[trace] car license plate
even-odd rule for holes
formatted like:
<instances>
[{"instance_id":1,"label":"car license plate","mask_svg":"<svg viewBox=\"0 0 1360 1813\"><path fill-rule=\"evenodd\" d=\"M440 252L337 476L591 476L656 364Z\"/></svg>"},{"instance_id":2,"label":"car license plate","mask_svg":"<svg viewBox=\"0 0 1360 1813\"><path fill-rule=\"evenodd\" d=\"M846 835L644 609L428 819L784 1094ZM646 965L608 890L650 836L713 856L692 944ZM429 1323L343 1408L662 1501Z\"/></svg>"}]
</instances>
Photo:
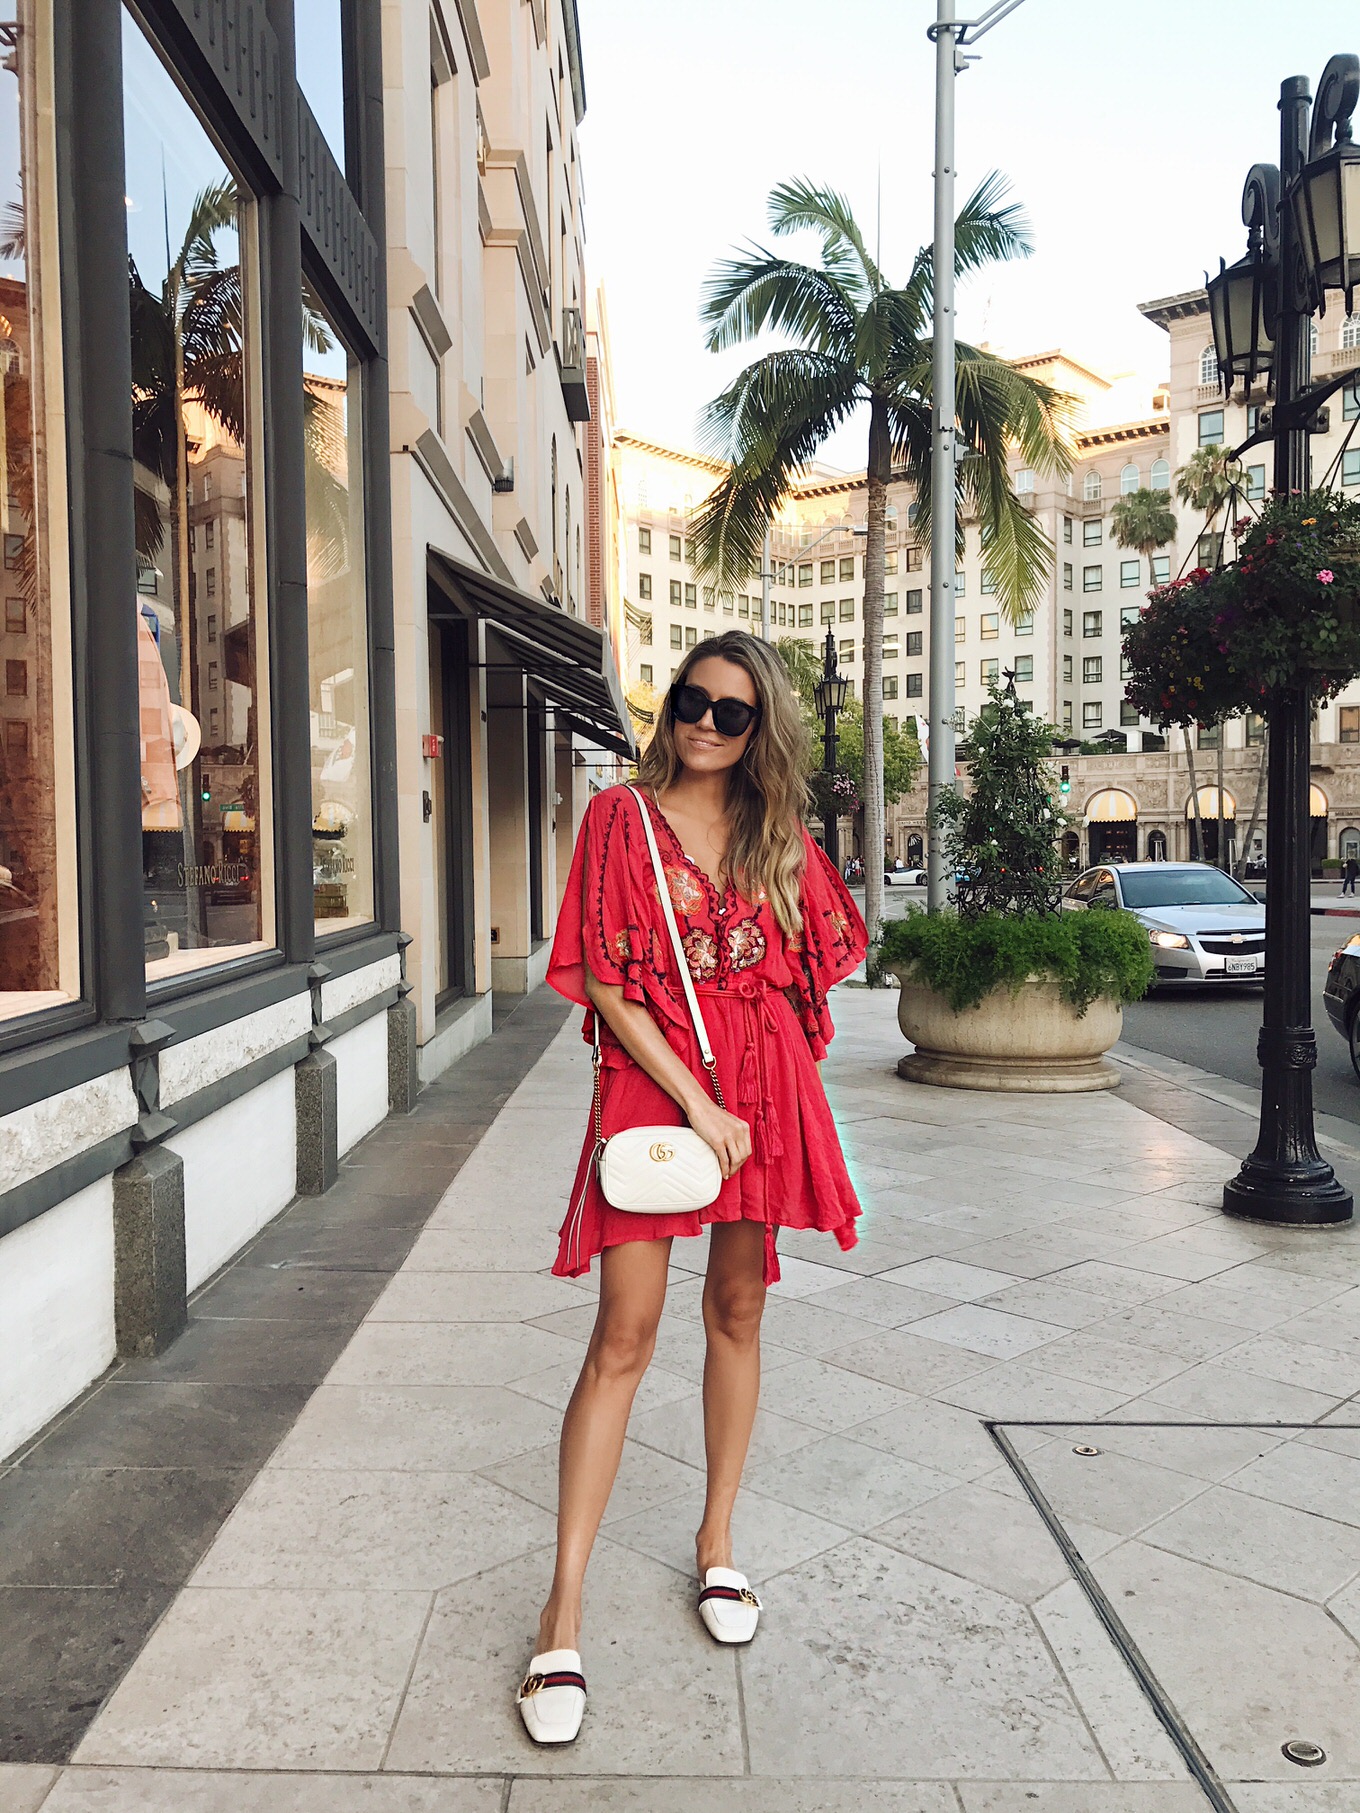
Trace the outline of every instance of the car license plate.
<instances>
[{"instance_id":1,"label":"car license plate","mask_svg":"<svg viewBox=\"0 0 1360 1813\"><path fill-rule=\"evenodd\" d=\"M1253 974L1258 970L1258 959L1254 956L1228 956L1225 960L1225 972L1230 975Z\"/></svg>"}]
</instances>

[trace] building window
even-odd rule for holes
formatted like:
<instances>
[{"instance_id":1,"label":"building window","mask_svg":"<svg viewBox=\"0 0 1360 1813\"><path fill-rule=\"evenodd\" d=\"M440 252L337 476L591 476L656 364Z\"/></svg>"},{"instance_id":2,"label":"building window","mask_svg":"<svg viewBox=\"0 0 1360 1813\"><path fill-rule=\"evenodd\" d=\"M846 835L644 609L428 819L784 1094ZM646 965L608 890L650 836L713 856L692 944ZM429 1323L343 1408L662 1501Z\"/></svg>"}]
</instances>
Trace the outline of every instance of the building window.
<instances>
[{"instance_id":1,"label":"building window","mask_svg":"<svg viewBox=\"0 0 1360 1813\"><path fill-rule=\"evenodd\" d=\"M840 621L853 621L855 614L855 601L851 599L841 599L839 603L838 614Z\"/></svg>"},{"instance_id":2,"label":"building window","mask_svg":"<svg viewBox=\"0 0 1360 1813\"><path fill-rule=\"evenodd\" d=\"M1124 560L1120 562L1120 585L1122 589L1136 588L1140 582L1140 560L1136 559Z\"/></svg>"},{"instance_id":3,"label":"building window","mask_svg":"<svg viewBox=\"0 0 1360 1813\"><path fill-rule=\"evenodd\" d=\"M734 596L730 593L724 592L720 594L721 602L721 608L724 614L732 615L734 611Z\"/></svg>"},{"instance_id":4,"label":"building window","mask_svg":"<svg viewBox=\"0 0 1360 1813\"><path fill-rule=\"evenodd\" d=\"M255 201L235 180L183 92L126 8L122 32L128 245L134 331L133 370L139 374L132 443L138 555L164 572L163 590L138 621L145 947L148 980L160 980L272 945L270 774L273 762L267 680L261 441L254 412L260 350L255 341L257 259ZM208 523L208 501L222 530L219 563L203 572L202 596L219 599L220 638L211 657L192 577L174 551L179 523ZM181 473L174 376L157 379L155 360L177 328L184 359L182 391L194 397L197 418ZM220 723L185 769L176 769L174 731L177 710L211 726L209 694ZM320 489L331 503L341 494L347 450L339 444L317 466ZM318 556L312 494L306 499L309 570ZM325 530L343 540L344 502ZM315 371L311 329L322 323L309 318L307 373ZM203 765L211 749L211 788L204 785Z\"/></svg>"},{"instance_id":5,"label":"building window","mask_svg":"<svg viewBox=\"0 0 1360 1813\"><path fill-rule=\"evenodd\" d=\"M1352 350L1360 348L1360 314L1352 313L1346 316L1343 321L1341 335L1341 346L1343 350Z\"/></svg>"},{"instance_id":6,"label":"building window","mask_svg":"<svg viewBox=\"0 0 1360 1813\"><path fill-rule=\"evenodd\" d=\"M981 570L980 581L980 590L983 595L993 595L996 591L995 575L989 570L985 568Z\"/></svg>"},{"instance_id":7,"label":"building window","mask_svg":"<svg viewBox=\"0 0 1360 1813\"><path fill-rule=\"evenodd\" d=\"M683 588L684 608L692 610L697 609L698 599L696 584L686 583Z\"/></svg>"},{"instance_id":8,"label":"building window","mask_svg":"<svg viewBox=\"0 0 1360 1813\"><path fill-rule=\"evenodd\" d=\"M155 566L140 555L137 562L137 590L140 594L153 596L157 595L159 574ZM192 552L192 524L190 546Z\"/></svg>"},{"instance_id":9,"label":"building window","mask_svg":"<svg viewBox=\"0 0 1360 1813\"><path fill-rule=\"evenodd\" d=\"M1016 657L1014 671L1017 684L1031 684L1033 680L1034 659L1032 655L1022 655Z\"/></svg>"},{"instance_id":10,"label":"building window","mask_svg":"<svg viewBox=\"0 0 1360 1813\"><path fill-rule=\"evenodd\" d=\"M7 659L5 663L6 697L27 697L29 688L28 679L28 662L23 659Z\"/></svg>"},{"instance_id":11,"label":"building window","mask_svg":"<svg viewBox=\"0 0 1360 1813\"><path fill-rule=\"evenodd\" d=\"M640 555L647 556L651 555L651 530L647 527L638 527L638 551Z\"/></svg>"},{"instance_id":12,"label":"building window","mask_svg":"<svg viewBox=\"0 0 1360 1813\"><path fill-rule=\"evenodd\" d=\"M1089 502L1102 500L1102 481L1099 471L1092 469L1086 472L1083 481L1083 501Z\"/></svg>"},{"instance_id":13,"label":"building window","mask_svg":"<svg viewBox=\"0 0 1360 1813\"><path fill-rule=\"evenodd\" d=\"M898 610L898 597L896 592L889 592L884 594L883 605L884 616L896 615Z\"/></svg>"},{"instance_id":14,"label":"building window","mask_svg":"<svg viewBox=\"0 0 1360 1813\"><path fill-rule=\"evenodd\" d=\"M906 614L923 614L923 592L918 588L907 591L905 599L905 608Z\"/></svg>"},{"instance_id":15,"label":"building window","mask_svg":"<svg viewBox=\"0 0 1360 1813\"><path fill-rule=\"evenodd\" d=\"M997 639L999 635L999 613L986 613L981 616L980 625L980 634L982 640Z\"/></svg>"},{"instance_id":16,"label":"building window","mask_svg":"<svg viewBox=\"0 0 1360 1813\"><path fill-rule=\"evenodd\" d=\"M1119 671L1119 676L1121 680L1125 680L1130 677L1131 669L1131 660L1121 649Z\"/></svg>"},{"instance_id":17,"label":"building window","mask_svg":"<svg viewBox=\"0 0 1360 1813\"><path fill-rule=\"evenodd\" d=\"M1341 743L1360 743L1360 707L1350 706L1339 707L1339 739ZM1263 740L1257 737L1257 741Z\"/></svg>"},{"instance_id":18,"label":"building window","mask_svg":"<svg viewBox=\"0 0 1360 1813\"><path fill-rule=\"evenodd\" d=\"M1219 446L1223 445L1224 425L1224 414L1221 410L1203 412L1198 415L1198 445L1202 448L1208 446Z\"/></svg>"},{"instance_id":19,"label":"building window","mask_svg":"<svg viewBox=\"0 0 1360 1813\"><path fill-rule=\"evenodd\" d=\"M649 664L640 664L639 671L640 682L649 687L653 684L653 666Z\"/></svg>"},{"instance_id":20,"label":"building window","mask_svg":"<svg viewBox=\"0 0 1360 1813\"><path fill-rule=\"evenodd\" d=\"M640 646L651 646L653 638L653 620L650 614L639 614L637 622L639 642Z\"/></svg>"},{"instance_id":21,"label":"building window","mask_svg":"<svg viewBox=\"0 0 1360 1813\"><path fill-rule=\"evenodd\" d=\"M213 551L215 547L215 519L209 518L204 525L204 543L205 551Z\"/></svg>"},{"instance_id":22,"label":"building window","mask_svg":"<svg viewBox=\"0 0 1360 1813\"><path fill-rule=\"evenodd\" d=\"M819 615L821 624L829 624L835 622L836 606L835 601L828 599L821 602Z\"/></svg>"},{"instance_id":23,"label":"building window","mask_svg":"<svg viewBox=\"0 0 1360 1813\"><path fill-rule=\"evenodd\" d=\"M840 557L838 564L838 576L840 581L853 581L855 576L855 568L854 555Z\"/></svg>"},{"instance_id":24,"label":"building window","mask_svg":"<svg viewBox=\"0 0 1360 1813\"><path fill-rule=\"evenodd\" d=\"M1213 725L1204 725L1197 725L1196 744L1198 749L1205 750L1217 750L1220 744L1221 726L1217 724Z\"/></svg>"},{"instance_id":25,"label":"building window","mask_svg":"<svg viewBox=\"0 0 1360 1813\"><path fill-rule=\"evenodd\" d=\"M909 698L919 698L923 696L923 676L919 671L907 673L905 677L905 696Z\"/></svg>"},{"instance_id":26,"label":"building window","mask_svg":"<svg viewBox=\"0 0 1360 1813\"><path fill-rule=\"evenodd\" d=\"M1208 533L1200 536L1197 541L1196 552L1197 564L1202 567L1214 567L1218 565L1221 546L1221 536L1217 533Z\"/></svg>"},{"instance_id":27,"label":"building window","mask_svg":"<svg viewBox=\"0 0 1360 1813\"><path fill-rule=\"evenodd\" d=\"M1348 487L1360 485L1360 449L1348 449L1343 455L1342 479L1343 485Z\"/></svg>"},{"instance_id":28,"label":"building window","mask_svg":"<svg viewBox=\"0 0 1360 1813\"><path fill-rule=\"evenodd\" d=\"M1073 677L1073 655L1065 654L1062 658L1062 679L1064 684L1071 684Z\"/></svg>"},{"instance_id":29,"label":"building window","mask_svg":"<svg viewBox=\"0 0 1360 1813\"><path fill-rule=\"evenodd\" d=\"M668 539L669 543L669 558L673 561L680 561L682 557L682 539L679 535L671 534Z\"/></svg>"},{"instance_id":30,"label":"building window","mask_svg":"<svg viewBox=\"0 0 1360 1813\"><path fill-rule=\"evenodd\" d=\"M750 614L750 602L749 595L739 595L737 603L737 615L742 618L749 618Z\"/></svg>"},{"instance_id":31,"label":"building window","mask_svg":"<svg viewBox=\"0 0 1360 1813\"><path fill-rule=\"evenodd\" d=\"M1121 469L1120 482L1120 489L1121 495L1128 495L1140 488L1140 475L1137 466L1131 463Z\"/></svg>"},{"instance_id":32,"label":"building window","mask_svg":"<svg viewBox=\"0 0 1360 1813\"><path fill-rule=\"evenodd\" d=\"M980 661L980 677L984 686L999 679L999 660L994 657Z\"/></svg>"},{"instance_id":33,"label":"building window","mask_svg":"<svg viewBox=\"0 0 1360 1813\"><path fill-rule=\"evenodd\" d=\"M884 699L894 699L898 697L898 676L886 674L882 678L882 695Z\"/></svg>"},{"instance_id":34,"label":"building window","mask_svg":"<svg viewBox=\"0 0 1360 1813\"><path fill-rule=\"evenodd\" d=\"M956 644L961 644L965 642L966 638L966 619L961 616L955 618L955 640Z\"/></svg>"},{"instance_id":35,"label":"building window","mask_svg":"<svg viewBox=\"0 0 1360 1813\"><path fill-rule=\"evenodd\" d=\"M697 627L688 625L684 627L684 645L686 649L694 648L697 643Z\"/></svg>"},{"instance_id":36,"label":"building window","mask_svg":"<svg viewBox=\"0 0 1360 1813\"><path fill-rule=\"evenodd\" d=\"M838 658L841 663L847 665L853 664L855 656L855 645L853 639L840 640L838 647Z\"/></svg>"},{"instance_id":37,"label":"building window","mask_svg":"<svg viewBox=\"0 0 1360 1813\"><path fill-rule=\"evenodd\" d=\"M923 653L923 632L919 631L906 632L905 641L905 652L908 657L920 657Z\"/></svg>"},{"instance_id":38,"label":"building window","mask_svg":"<svg viewBox=\"0 0 1360 1813\"><path fill-rule=\"evenodd\" d=\"M1247 713L1245 720L1245 739L1247 746L1258 746L1264 743L1265 733L1265 721L1262 715L1255 713ZM1356 727L1360 730L1360 720ZM1341 708L1354 710L1357 708Z\"/></svg>"},{"instance_id":39,"label":"building window","mask_svg":"<svg viewBox=\"0 0 1360 1813\"><path fill-rule=\"evenodd\" d=\"M1342 397L1342 411L1344 420L1353 420L1360 416L1360 385L1353 384L1344 389Z\"/></svg>"},{"instance_id":40,"label":"building window","mask_svg":"<svg viewBox=\"0 0 1360 1813\"><path fill-rule=\"evenodd\" d=\"M1018 637L1032 636L1034 631L1034 615L1031 610L1020 614L1014 625L1014 634Z\"/></svg>"},{"instance_id":41,"label":"building window","mask_svg":"<svg viewBox=\"0 0 1360 1813\"><path fill-rule=\"evenodd\" d=\"M1156 490L1170 490L1171 474L1169 462L1163 458L1159 458L1152 463L1150 471L1150 488Z\"/></svg>"},{"instance_id":42,"label":"building window","mask_svg":"<svg viewBox=\"0 0 1360 1813\"><path fill-rule=\"evenodd\" d=\"M669 644L672 649L681 649L683 645L683 637L681 625L673 624L669 626Z\"/></svg>"},{"instance_id":43,"label":"building window","mask_svg":"<svg viewBox=\"0 0 1360 1813\"><path fill-rule=\"evenodd\" d=\"M1159 586L1168 583L1170 574L1170 556L1153 556L1150 563L1152 584Z\"/></svg>"},{"instance_id":44,"label":"building window","mask_svg":"<svg viewBox=\"0 0 1360 1813\"><path fill-rule=\"evenodd\" d=\"M1071 700L1064 700L1062 706L1062 727L1070 731L1073 726L1073 709Z\"/></svg>"},{"instance_id":45,"label":"building window","mask_svg":"<svg viewBox=\"0 0 1360 1813\"><path fill-rule=\"evenodd\" d=\"M1069 516L1064 516L1062 520L1063 536L1063 540L1065 544L1072 544L1073 540L1073 519Z\"/></svg>"},{"instance_id":46,"label":"building window","mask_svg":"<svg viewBox=\"0 0 1360 1813\"><path fill-rule=\"evenodd\" d=\"M895 660L899 653L899 640L897 634L883 637L882 652L883 658Z\"/></svg>"},{"instance_id":47,"label":"building window","mask_svg":"<svg viewBox=\"0 0 1360 1813\"><path fill-rule=\"evenodd\" d=\"M1103 657L1096 656L1083 658L1083 684L1090 685L1101 684L1103 679Z\"/></svg>"},{"instance_id":48,"label":"building window","mask_svg":"<svg viewBox=\"0 0 1360 1813\"><path fill-rule=\"evenodd\" d=\"M640 573L638 577L638 585L639 599L643 601L650 601L652 597L652 579L650 574Z\"/></svg>"},{"instance_id":49,"label":"building window","mask_svg":"<svg viewBox=\"0 0 1360 1813\"><path fill-rule=\"evenodd\" d=\"M966 576L964 572L957 570L955 574L954 589L956 597L964 596L966 592Z\"/></svg>"},{"instance_id":50,"label":"building window","mask_svg":"<svg viewBox=\"0 0 1360 1813\"><path fill-rule=\"evenodd\" d=\"M896 575L898 571L898 552L894 549L888 549L884 557L884 567L885 575L892 576Z\"/></svg>"},{"instance_id":51,"label":"building window","mask_svg":"<svg viewBox=\"0 0 1360 1813\"><path fill-rule=\"evenodd\" d=\"M1103 705L1098 701L1088 701L1083 703L1082 712L1082 719L1083 729L1100 729L1103 724Z\"/></svg>"},{"instance_id":52,"label":"building window","mask_svg":"<svg viewBox=\"0 0 1360 1813\"><path fill-rule=\"evenodd\" d=\"M1016 472L1015 485L1015 493L1020 496L1033 494L1035 487L1035 475L1032 469L1026 468L1021 468Z\"/></svg>"},{"instance_id":53,"label":"building window","mask_svg":"<svg viewBox=\"0 0 1360 1813\"><path fill-rule=\"evenodd\" d=\"M218 640L218 619L216 614L208 613L206 621L207 628L206 639L209 645L215 645Z\"/></svg>"},{"instance_id":54,"label":"building window","mask_svg":"<svg viewBox=\"0 0 1360 1813\"><path fill-rule=\"evenodd\" d=\"M26 600L22 597L7 597L5 601L5 630L8 635L24 635L27 630L27 609Z\"/></svg>"},{"instance_id":55,"label":"building window","mask_svg":"<svg viewBox=\"0 0 1360 1813\"><path fill-rule=\"evenodd\" d=\"M1127 700L1122 700L1120 704L1120 727L1136 727L1140 721L1138 707Z\"/></svg>"},{"instance_id":56,"label":"building window","mask_svg":"<svg viewBox=\"0 0 1360 1813\"><path fill-rule=\"evenodd\" d=\"M811 627L813 623L813 604L809 601L798 603L798 623L800 627Z\"/></svg>"},{"instance_id":57,"label":"building window","mask_svg":"<svg viewBox=\"0 0 1360 1813\"><path fill-rule=\"evenodd\" d=\"M1073 625L1073 611L1069 608L1065 608L1063 612L1063 635L1070 638L1074 634Z\"/></svg>"},{"instance_id":58,"label":"building window","mask_svg":"<svg viewBox=\"0 0 1360 1813\"><path fill-rule=\"evenodd\" d=\"M707 611L713 611L716 607L716 597L714 588L706 586L702 588L702 600L703 608Z\"/></svg>"},{"instance_id":59,"label":"building window","mask_svg":"<svg viewBox=\"0 0 1360 1813\"><path fill-rule=\"evenodd\" d=\"M908 572L921 571L923 562L923 549L918 545L912 545L905 548L904 553L904 570Z\"/></svg>"},{"instance_id":60,"label":"building window","mask_svg":"<svg viewBox=\"0 0 1360 1813\"><path fill-rule=\"evenodd\" d=\"M671 607L677 609L681 608L682 600L682 585L680 581L673 580L669 581L669 599Z\"/></svg>"},{"instance_id":61,"label":"building window","mask_svg":"<svg viewBox=\"0 0 1360 1813\"><path fill-rule=\"evenodd\" d=\"M1092 546L1101 545L1103 540L1103 518L1093 518L1083 521L1083 535L1082 540L1084 546Z\"/></svg>"},{"instance_id":62,"label":"building window","mask_svg":"<svg viewBox=\"0 0 1360 1813\"><path fill-rule=\"evenodd\" d=\"M1264 464L1256 464L1246 467L1246 497L1253 501L1264 500L1266 493L1266 470Z\"/></svg>"},{"instance_id":63,"label":"building window","mask_svg":"<svg viewBox=\"0 0 1360 1813\"><path fill-rule=\"evenodd\" d=\"M1213 345L1208 345L1202 351L1199 364L1199 381L1201 385L1218 385L1220 378L1216 351Z\"/></svg>"},{"instance_id":64,"label":"building window","mask_svg":"<svg viewBox=\"0 0 1360 1813\"><path fill-rule=\"evenodd\" d=\"M1083 591L1087 593L1101 591L1103 587L1103 568L1098 565L1089 565L1083 567Z\"/></svg>"},{"instance_id":65,"label":"building window","mask_svg":"<svg viewBox=\"0 0 1360 1813\"><path fill-rule=\"evenodd\" d=\"M810 587L813 582L813 567L811 561L798 566L797 582L799 587Z\"/></svg>"},{"instance_id":66,"label":"building window","mask_svg":"<svg viewBox=\"0 0 1360 1813\"><path fill-rule=\"evenodd\" d=\"M1083 613L1083 639L1093 639L1100 638L1103 634L1103 612L1098 610L1088 610Z\"/></svg>"},{"instance_id":67,"label":"building window","mask_svg":"<svg viewBox=\"0 0 1360 1813\"><path fill-rule=\"evenodd\" d=\"M1141 606L1126 606L1120 608L1120 624L1121 632L1137 623L1141 615Z\"/></svg>"},{"instance_id":68,"label":"building window","mask_svg":"<svg viewBox=\"0 0 1360 1813\"><path fill-rule=\"evenodd\" d=\"M692 539L685 537L683 543L683 557L685 562L689 564L693 564L694 554L694 544Z\"/></svg>"},{"instance_id":69,"label":"building window","mask_svg":"<svg viewBox=\"0 0 1360 1813\"><path fill-rule=\"evenodd\" d=\"M961 662L956 662L955 669L955 680L956 688L965 686L965 663Z\"/></svg>"},{"instance_id":70,"label":"building window","mask_svg":"<svg viewBox=\"0 0 1360 1813\"><path fill-rule=\"evenodd\" d=\"M1065 562L1062 569L1063 577L1063 589L1070 591L1074 588L1074 568L1073 563Z\"/></svg>"},{"instance_id":71,"label":"building window","mask_svg":"<svg viewBox=\"0 0 1360 1813\"><path fill-rule=\"evenodd\" d=\"M837 574L837 564L835 559L825 559L820 562L819 572L820 583L824 585L835 584Z\"/></svg>"}]
</instances>

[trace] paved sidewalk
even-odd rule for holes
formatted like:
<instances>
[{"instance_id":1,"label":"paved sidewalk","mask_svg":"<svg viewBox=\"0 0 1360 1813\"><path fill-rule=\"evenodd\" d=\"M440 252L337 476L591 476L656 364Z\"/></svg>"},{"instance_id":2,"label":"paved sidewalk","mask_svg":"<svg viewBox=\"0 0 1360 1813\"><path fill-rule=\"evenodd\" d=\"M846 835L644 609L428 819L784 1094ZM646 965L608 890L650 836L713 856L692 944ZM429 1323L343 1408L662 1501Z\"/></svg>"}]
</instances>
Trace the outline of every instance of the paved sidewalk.
<instances>
[{"instance_id":1,"label":"paved sidewalk","mask_svg":"<svg viewBox=\"0 0 1360 1813\"><path fill-rule=\"evenodd\" d=\"M766 1321L764 1402L737 1522L737 1554L768 1606L756 1645L735 1654L710 1643L693 1612L692 1537L702 1497L700 1243L678 1243L666 1315L590 1577L583 1654L592 1694L581 1741L564 1754L532 1747L511 1705L550 1568L557 1426L594 1316L591 1289L546 1275L585 1109L590 1072L573 1024L557 1037L463 1165L414 1247L165 1616L64 1771L0 1769L0 1813L633 1813L1185 1813L1214 1804L1243 1813L1355 1813L1360 1806L1360 1428L1360 1233L1287 1233L1226 1222L1213 1205L1235 1158L1113 1095L1030 1099L927 1089L899 1081L892 998L842 988L828 1081L867 1208L860 1246L842 1255L827 1237L788 1236ZM1137 1645L1148 1677L1141 1688L1093 1605ZM1302 1770L1280 1752L1293 1737L1319 1743L1328 1761Z\"/></svg>"}]
</instances>

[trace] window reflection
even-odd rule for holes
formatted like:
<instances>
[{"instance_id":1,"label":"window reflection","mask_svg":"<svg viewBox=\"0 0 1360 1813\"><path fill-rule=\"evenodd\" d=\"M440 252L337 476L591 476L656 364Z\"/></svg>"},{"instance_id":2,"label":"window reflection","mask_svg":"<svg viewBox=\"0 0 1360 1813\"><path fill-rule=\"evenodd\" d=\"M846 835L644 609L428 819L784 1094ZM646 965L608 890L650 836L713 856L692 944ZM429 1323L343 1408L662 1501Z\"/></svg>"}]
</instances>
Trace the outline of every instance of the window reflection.
<instances>
[{"instance_id":1,"label":"window reflection","mask_svg":"<svg viewBox=\"0 0 1360 1813\"><path fill-rule=\"evenodd\" d=\"M20 0L0 28L0 529L0 590L4 601L0 629L0 1020L59 1003L79 992L78 927L76 918L73 735L65 529L64 454L57 340L57 288L51 148L40 98L51 85L44 8Z\"/></svg>"},{"instance_id":2,"label":"window reflection","mask_svg":"<svg viewBox=\"0 0 1360 1813\"><path fill-rule=\"evenodd\" d=\"M361 372L315 294L304 284L304 399L308 581L308 624L312 769L314 915L318 934L342 930L372 920L373 906L368 650L360 420Z\"/></svg>"},{"instance_id":3,"label":"window reflection","mask_svg":"<svg viewBox=\"0 0 1360 1813\"><path fill-rule=\"evenodd\" d=\"M255 488L251 204L135 22L125 13L123 40L132 337L134 470L138 569L134 595L139 653L145 946L148 978L158 979L249 952L273 941L268 834L266 665Z\"/></svg>"}]
</instances>

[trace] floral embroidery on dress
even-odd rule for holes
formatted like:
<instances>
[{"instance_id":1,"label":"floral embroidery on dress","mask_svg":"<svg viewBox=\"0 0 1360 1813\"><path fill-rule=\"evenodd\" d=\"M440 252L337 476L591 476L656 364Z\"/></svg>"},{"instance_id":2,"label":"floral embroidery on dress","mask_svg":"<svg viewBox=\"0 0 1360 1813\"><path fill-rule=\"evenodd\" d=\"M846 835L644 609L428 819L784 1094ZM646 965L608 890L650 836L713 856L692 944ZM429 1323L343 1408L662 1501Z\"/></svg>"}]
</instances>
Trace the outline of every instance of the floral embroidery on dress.
<instances>
[{"instance_id":1,"label":"floral embroidery on dress","mask_svg":"<svg viewBox=\"0 0 1360 1813\"><path fill-rule=\"evenodd\" d=\"M687 870L672 866L665 869L672 905L676 912L688 917L697 913L705 905L705 895L697 879Z\"/></svg>"},{"instance_id":2,"label":"floral embroidery on dress","mask_svg":"<svg viewBox=\"0 0 1360 1813\"><path fill-rule=\"evenodd\" d=\"M732 967L739 970L751 967L761 962L766 955L767 941L757 919L753 917L730 927L727 933L727 946Z\"/></svg>"},{"instance_id":3,"label":"floral embroidery on dress","mask_svg":"<svg viewBox=\"0 0 1360 1813\"><path fill-rule=\"evenodd\" d=\"M632 956L632 942L629 930L625 929L616 933L610 943L610 947L614 956L625 964Z\"/></svg>"},{"instance_id":4,"label":"floral embroidery on dress","mask_svg":"<svg viewBox=\"0 0 1360 1813\"><path fill-rule=\"evenodd\" d=\"M687 932L682 941L687 963L692 979L699 982L710 980L718 969L718 951L716 942L712 934L697 927Z\"/></svg>"}]
</instances>

